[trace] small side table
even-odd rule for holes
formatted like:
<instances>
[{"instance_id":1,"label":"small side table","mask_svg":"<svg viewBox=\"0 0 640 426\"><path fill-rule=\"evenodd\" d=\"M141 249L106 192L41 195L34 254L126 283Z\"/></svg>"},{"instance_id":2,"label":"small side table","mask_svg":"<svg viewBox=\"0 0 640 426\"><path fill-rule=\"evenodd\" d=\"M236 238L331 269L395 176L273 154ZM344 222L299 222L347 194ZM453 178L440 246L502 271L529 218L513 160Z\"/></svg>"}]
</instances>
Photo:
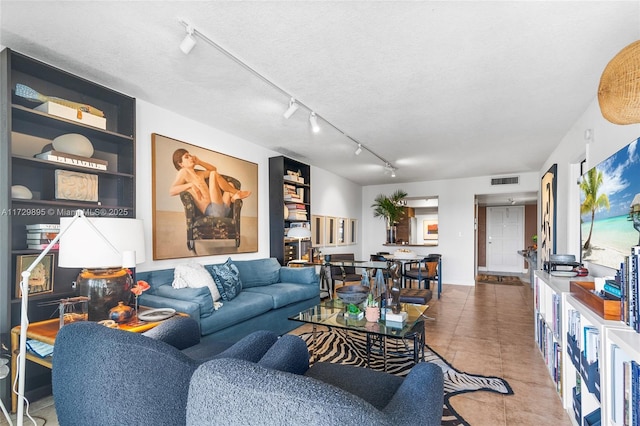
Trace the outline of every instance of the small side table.
<instances>
[{"instance_id":1,"label":"small side table","mask_svg":"<svg viewBox=\"0 0 640 426\"><path fill-rule=\"evenodd\" d=\"M60 320L57 318L30 323L27 332L27 338L54 345L56 337L60 327ZM19 350L19 343L21 326L16 326L11 329L11 383L14 383L17 373L17 357ZM119 329L131 332L140 333L150 330L163 321L157 321L155 322L145 322L122 324L118 326ZM52 356L43 358L36 355L27 350L25 355L25 359L50 369L52 369ZM17 402L18 396L12 391L12 397L11 412L15 414L17 407ZM181 313L176 313L176 315L187 316L187 314ZM141 307L141 312L145 309Z\"/></svg>"}]
</instances>

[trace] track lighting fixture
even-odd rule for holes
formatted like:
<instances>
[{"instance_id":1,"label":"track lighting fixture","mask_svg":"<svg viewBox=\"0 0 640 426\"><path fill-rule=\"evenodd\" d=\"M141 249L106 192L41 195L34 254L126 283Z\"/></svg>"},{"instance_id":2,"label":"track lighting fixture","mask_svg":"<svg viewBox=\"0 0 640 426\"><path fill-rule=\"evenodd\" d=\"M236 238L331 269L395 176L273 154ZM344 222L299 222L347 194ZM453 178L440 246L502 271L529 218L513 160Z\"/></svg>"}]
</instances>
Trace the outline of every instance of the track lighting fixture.
<instances>
[{"instance_id":1,"label":"track lighting fixture","mask_svg":"<svg viewBox=\"0 0 640 426\"><path fill-rule=\"evenodd\" d=\"M180 49L185 55L189 54L191 50L196 46L196 40L194 36L194 28L187 24L186 29L187 34L183 40L180 45Z\"/></svg>"},{"instance_id":2,"label":"track lighting fixture","mask_svg":"<svg viewBox=\"0 0 640 426\"><path fill-rule=\"evenodd\" d=\"M287 109L284 113L283 115L285 119L288 119L298 110L299 106L295 99L292 97L289 102L289 105Z\"/></svg>"},{"instance_id":3,"label":"track lighting fixture","mask_svg":"<svg viewBox=\"0 0 640 426\"><path fill-rule=\"evenodd\" d=\"M310 114L309 119L311 126L311 128L314 133L318 133L320 130L320 128L318 124L317 117L316 113L312 111Z\"/></svg>"},{"instance_id":4,"label":"track lighting fixture","mask_svg":"<svg viewBox=\"0 0 640 426\"><path fill-rule=\"evenodd\" d=\"M384 164L385 170L385 175L391 173L391 177L395 177L396 168L391 165L388 161L367 147L362 145L359 141L346 133L328 120L323 116L319 115L310 107L298 99L294 99L292 95L217 43L211 39L204 33L193 26L189 22L182 18L178 18L178 22L184 27L187 34L180 44L180 49L186 56L195 46L198 38L211 46L228 58L262 81L266 84L290 99L288 108L283 114L284 118L289 119L301 106L310 112L309 121L311 128L314 133L318 133L320 129L318 118L322 118L323 122L323 126L327 125L341 134L350 141L357 145L354 155L359 155L365 150Z\"/></svg>"}]
</instances>

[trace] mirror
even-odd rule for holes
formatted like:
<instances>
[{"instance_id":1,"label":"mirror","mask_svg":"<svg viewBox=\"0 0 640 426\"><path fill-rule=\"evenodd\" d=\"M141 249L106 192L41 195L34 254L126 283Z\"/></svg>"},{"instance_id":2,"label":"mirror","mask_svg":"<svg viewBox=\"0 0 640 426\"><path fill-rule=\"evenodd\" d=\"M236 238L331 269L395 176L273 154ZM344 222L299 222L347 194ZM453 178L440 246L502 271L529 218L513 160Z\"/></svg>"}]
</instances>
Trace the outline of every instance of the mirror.
<instances>
[{"instance_id":1,"label":"mirror","mask_svg":"<svg viewBox=\"0 0 640 426\"><path fill-rule=\"evenodd\" d=\"M414 246L438 246L438 196L424 196L422 197L406 197L406 212L404 221L408 221L407 234L402 237L403 243Z\"/></svg>"}]
</instances>

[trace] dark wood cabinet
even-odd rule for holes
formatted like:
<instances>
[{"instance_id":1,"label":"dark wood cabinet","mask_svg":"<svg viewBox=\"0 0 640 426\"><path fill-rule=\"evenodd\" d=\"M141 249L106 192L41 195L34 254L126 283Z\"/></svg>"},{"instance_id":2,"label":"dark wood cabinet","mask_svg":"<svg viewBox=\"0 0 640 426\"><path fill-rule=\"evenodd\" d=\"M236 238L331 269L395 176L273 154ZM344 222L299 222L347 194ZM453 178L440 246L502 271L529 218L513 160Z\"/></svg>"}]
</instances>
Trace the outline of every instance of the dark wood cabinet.
<instances>
[{"instance_id":1,"label":"dark wood cabinet","mask_svg":"<svg viewBox=\"0 0 640 426\"><path fill-rule=\"evenodd\" d=\"M6 48L0 54L0 94L1 98L0 125L0 157L2 164L0 175L0 248L2 252L0 263L0 331L3 344L9 347L8 338L11 327L19 324L21 307L15 291L19 274L16 270L17 255L39 254L40 250L27 249L25 225L40 224L59 224L61 216L72 216L79 208L88 216L135 217L135 99ZM43 302L75 295L73 284L79 269L57 268L57 251L52 251L54 257L53 292L29 297L29 321L48 319L54 314L55 306L41 306ZM106 166L104 170L82 163L72 163L36 158L41 152L52 150L52 142L56 137L76 133L88 139L94 152L86 157ZM97 201L83 201L79 198L62 197L56 189L57 175L90 175L97 183ZM70 117L46 109L48 102L57 106L61 103L45 98L55 98L91 106L104 112L104 120L97 124L94 116L87 117L88 111L79 106ZM12 197L12 187L16 185L24 186L31 192L31 198ZM35 101L24 96L24 86L40 95L40 100ZM0 394L5 402L7 389L3 385Z\"/></svg>"},{"instance_id":2,"label":"dark wood cabinet","mask_svg":"<svg viewBox=\"0 0 640 426\"><path fill-rule=\"evenodd\" d=\"M270 201L269 205L270 241L270 256L278 259L283 266L289 261L298 257L298 240L288 240L286 235L292 224L309 224L311 220L311 185L310 166L292 159L282 156L269 158L269 191ZM296 176L299 178L291 177L285 176Z\"/></svg>"},{"instance_id":3,"label":"dark wood cabinet","mask_svg":"<svg viewBox=\"0 0 640 426\"><path fill-rule=\"evenodd\" d=\"M404 210L405 214L404 214L399 222L396 226L396 244L406 244L410 243L411 239L411 229L410 222L413 217L415 217L415 212L414 208L410 207L405 207Z\"/></svg>"}]
</instances>

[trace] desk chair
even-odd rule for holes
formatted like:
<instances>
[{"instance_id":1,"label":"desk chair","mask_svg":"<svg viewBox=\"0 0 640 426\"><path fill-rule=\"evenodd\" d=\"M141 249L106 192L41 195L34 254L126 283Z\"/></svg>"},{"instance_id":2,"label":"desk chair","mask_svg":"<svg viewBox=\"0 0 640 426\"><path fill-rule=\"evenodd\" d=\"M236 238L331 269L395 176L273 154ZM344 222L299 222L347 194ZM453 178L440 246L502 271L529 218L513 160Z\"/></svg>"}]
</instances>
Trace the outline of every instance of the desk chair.
<instances>
[{"instance_id":1,"label":"desk chair","mask_svg":"<svg viewBox=\"0 0 640 426\"><path fill-rule=\"evenodd\" d=\"M405 279L411 281L418 281L418 287L419 289L423 280L425 283L424 288L431 289L431 281L437 281L438 285L438 298L440 297L441 289L441 254L429 254L417 264L418 268L414 268L412 264L403 274Z\"/></svg>"}]
</instances>

